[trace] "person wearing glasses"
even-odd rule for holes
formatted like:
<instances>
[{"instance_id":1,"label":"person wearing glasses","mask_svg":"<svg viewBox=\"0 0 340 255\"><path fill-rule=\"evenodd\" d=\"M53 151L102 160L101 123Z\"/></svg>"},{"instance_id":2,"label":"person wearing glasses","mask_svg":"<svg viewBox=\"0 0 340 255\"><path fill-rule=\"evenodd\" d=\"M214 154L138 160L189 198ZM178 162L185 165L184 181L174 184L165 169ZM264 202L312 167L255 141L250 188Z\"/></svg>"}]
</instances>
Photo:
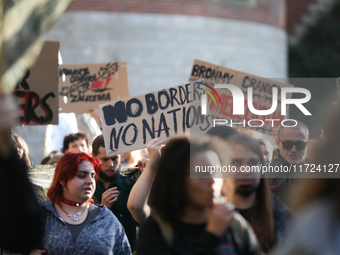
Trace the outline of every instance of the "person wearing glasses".
<instances>
[{"instance_id":1,"label":"person wearing glasses","mask_svg":"<svg viewBox=\"0 0 340 255\"><path fill-rule=\"evenodd\" d=\"M295 166L296 169L300 169L300 166L304 167L304 164L308 164L312 163L312 159L307 157L307 147L309 140L309 131L306 125L300 121L285 121L285 127L281 126L278 131L278 136L275 142L278 148L278 154L269 165L273 167L283 167L285 166L290 168ZM271 192L281 199L286 205L291 206L291 196L290 192L295 184L297 180L293 171L289 172L281 172L273 172L268 174L269 185Z\"/></svg>"},{"instance_id":2,"label":"person wearing glasses","mask_svg":"<svg viewBox=\"0 0 340 255\"><path fill-rule=\"evenodd\" d=\"M299 183L299 190L294 197L294 209L299 212L299 217L298 221L291 230L284 242L274 249L272 255L290 255L294 254L305 255L309 254L320 255L335 255L339 254L340 248L340 178L330 178L329 171L323 174L322 178L316 178L314 173L311 174L313 178L308 178L302 179ZM325 122L325 132L326 136L324 142L317 147L313 159L315 164L320 165L339 164L340 140L339 128L340 124L340 110L339 106L329 111L329 115ZM329 178L324 178L326 174Z\"/></svg>"}]
</instances>

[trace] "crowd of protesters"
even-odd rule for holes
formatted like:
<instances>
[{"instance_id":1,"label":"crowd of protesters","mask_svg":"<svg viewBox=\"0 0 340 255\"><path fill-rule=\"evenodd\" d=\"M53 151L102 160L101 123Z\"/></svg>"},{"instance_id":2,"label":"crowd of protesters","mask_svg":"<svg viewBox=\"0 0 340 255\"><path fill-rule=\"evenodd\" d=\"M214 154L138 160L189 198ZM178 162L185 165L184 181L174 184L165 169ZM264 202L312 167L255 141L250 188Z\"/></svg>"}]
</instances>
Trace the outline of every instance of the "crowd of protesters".
<instances>
[{"instance_id":1,"label":"crowd of protesters","mask_svg":"<svg viewBox=\"0 0 340 255\"><path fill-rule=\"evenodd\" d=\"M65 136L62 150L52 152L40 163L56 165L52 183L46 194L46 201L38 204L34 188L27 177L26 168L31 165L27 143L11 131L13 123L8 121L14 108L2 107L0 113L0 195L3 208L0 212L0 246L3 254L128 254L135 252L140 255L153 254L283 254L340 254L340 205L338 197L340 190L340 179L297 178L293 172L279 177L272 174L264 175L259 172L245 172L239 171L242 166L270 166L287 165L299 167L309 163L324 165L339 163L340 137L338 130L340 126L340 110L335 110L327 127L310 129L300 120L295 127L280 127L272 145L267 139L256 139L246 134L242 134L228 126L216 126L201 137L190 137L185 135L152 139L148 143L142 157L135 156L135 152L122 155L107 156L103 136L99 135L90 143L87 135L81 132ZM225 179L217 179L208 172L204 173L198 178L189 177L195 165L208 166L213 165L213 159L238 169ZM7 97L0 95L0 105L7 104Z\"/></svg>"}]
</instances>

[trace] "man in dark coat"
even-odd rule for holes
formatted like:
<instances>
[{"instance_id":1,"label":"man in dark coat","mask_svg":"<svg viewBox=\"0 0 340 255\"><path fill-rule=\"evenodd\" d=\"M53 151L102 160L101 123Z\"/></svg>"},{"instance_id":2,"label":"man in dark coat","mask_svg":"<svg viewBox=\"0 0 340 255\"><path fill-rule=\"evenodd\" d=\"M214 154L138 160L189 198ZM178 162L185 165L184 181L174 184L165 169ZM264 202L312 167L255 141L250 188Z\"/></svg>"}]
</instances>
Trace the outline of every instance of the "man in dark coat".
<instances>
[{"instance_id":1,"label":"man in dark coat","mask_svg":"<svg viewBox=\"0 0 340 255\"><path fill-rule=\"evenodd\" d=\"M100 135L95 138L92 144L92 150L93 156L97 157L101 162L101 168L99 173L95 192L93 198L96 203L104 205L111 210L123 226L133 252L136 248L136 225L130 212L127 207L127 201L131 190L134 184L141 173L138 167L125 169L123 171L119 171L120 161L120 155L108 156L106 154L103 135Z\"/></svg>"},{"instance_id":2,"label":"man in dark coat","mask_svg":"<svg viewBox=\"0 0 340 255\"><path fill-rule=\"evenodd\" d=\"M306 125L300 121L297 121L297 125L295 127L295 121L285 121L285 127L281 126L278 132L278 136L275 142L278 148L279 153L272 161L270 164L271 167L280 167L282 170L284 166L286 170L290 169L290 171L284 172L281 170L278 172L269 172L268 177L269 185L271 192L275 194L283 202L289 206L291 206L291 195L290 193L293 187L297 182L297 176L301 166L304 170L304 164L312 163L310 158L306 157L307 146L309 139L309 131Z\"/></svg>"}]
</instances>

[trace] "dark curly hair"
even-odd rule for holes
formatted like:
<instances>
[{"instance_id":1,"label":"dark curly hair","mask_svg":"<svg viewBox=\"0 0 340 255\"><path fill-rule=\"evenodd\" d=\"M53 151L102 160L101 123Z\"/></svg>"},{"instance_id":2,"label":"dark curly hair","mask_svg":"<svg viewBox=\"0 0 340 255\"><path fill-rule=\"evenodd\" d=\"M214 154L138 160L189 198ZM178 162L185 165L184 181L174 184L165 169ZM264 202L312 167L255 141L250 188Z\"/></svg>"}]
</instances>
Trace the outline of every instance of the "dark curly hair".
<instances>
[{"instance_id":1,"label":"dark curly hair","mask_svg":"<svg viewBox=\"0 0 340 255\"><path fill-rule=\"evenodd\" d=\"M189 138L188 136L176 136L168 141L162 150L162 154L159 160L156 164L157 172L151 189L148 203L154 212L165 221L172 222L179 219L183 214L188 202L188 197L185 186L186 178L189 178L189 173L190 161L193 156L198 153L210 149L209 139L200 142Z\"/></svg>"}]
</instances>

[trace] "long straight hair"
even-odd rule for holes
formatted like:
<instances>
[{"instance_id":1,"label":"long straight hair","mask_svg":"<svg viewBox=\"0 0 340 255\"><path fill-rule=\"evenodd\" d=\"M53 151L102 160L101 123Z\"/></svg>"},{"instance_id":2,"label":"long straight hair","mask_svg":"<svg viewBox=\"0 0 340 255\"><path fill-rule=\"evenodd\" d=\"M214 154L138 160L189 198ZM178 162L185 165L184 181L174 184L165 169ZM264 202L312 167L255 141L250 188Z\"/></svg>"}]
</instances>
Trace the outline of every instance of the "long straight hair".
<instances>
[{"instance_id":1,"label":"long straight hair","mask_svg":"<svg viewBox=\"0 0 340 255\"><path fill-rule=\"evenodd\" d=\"M258 240L265 244L270 249L275 243L274 217L272 199L269 189L267 179L262 177L260 181L259 185L256 191L256 206L254 212L251 216L250 224L253 228ZM252 151L258 156L260 160L262 165L264 165L262 152L260 146L259 142L248 135L242 134L233 136L230 140L231 146L235 144L240 144L246 147Z\"/></svg>"}]
</instances>

